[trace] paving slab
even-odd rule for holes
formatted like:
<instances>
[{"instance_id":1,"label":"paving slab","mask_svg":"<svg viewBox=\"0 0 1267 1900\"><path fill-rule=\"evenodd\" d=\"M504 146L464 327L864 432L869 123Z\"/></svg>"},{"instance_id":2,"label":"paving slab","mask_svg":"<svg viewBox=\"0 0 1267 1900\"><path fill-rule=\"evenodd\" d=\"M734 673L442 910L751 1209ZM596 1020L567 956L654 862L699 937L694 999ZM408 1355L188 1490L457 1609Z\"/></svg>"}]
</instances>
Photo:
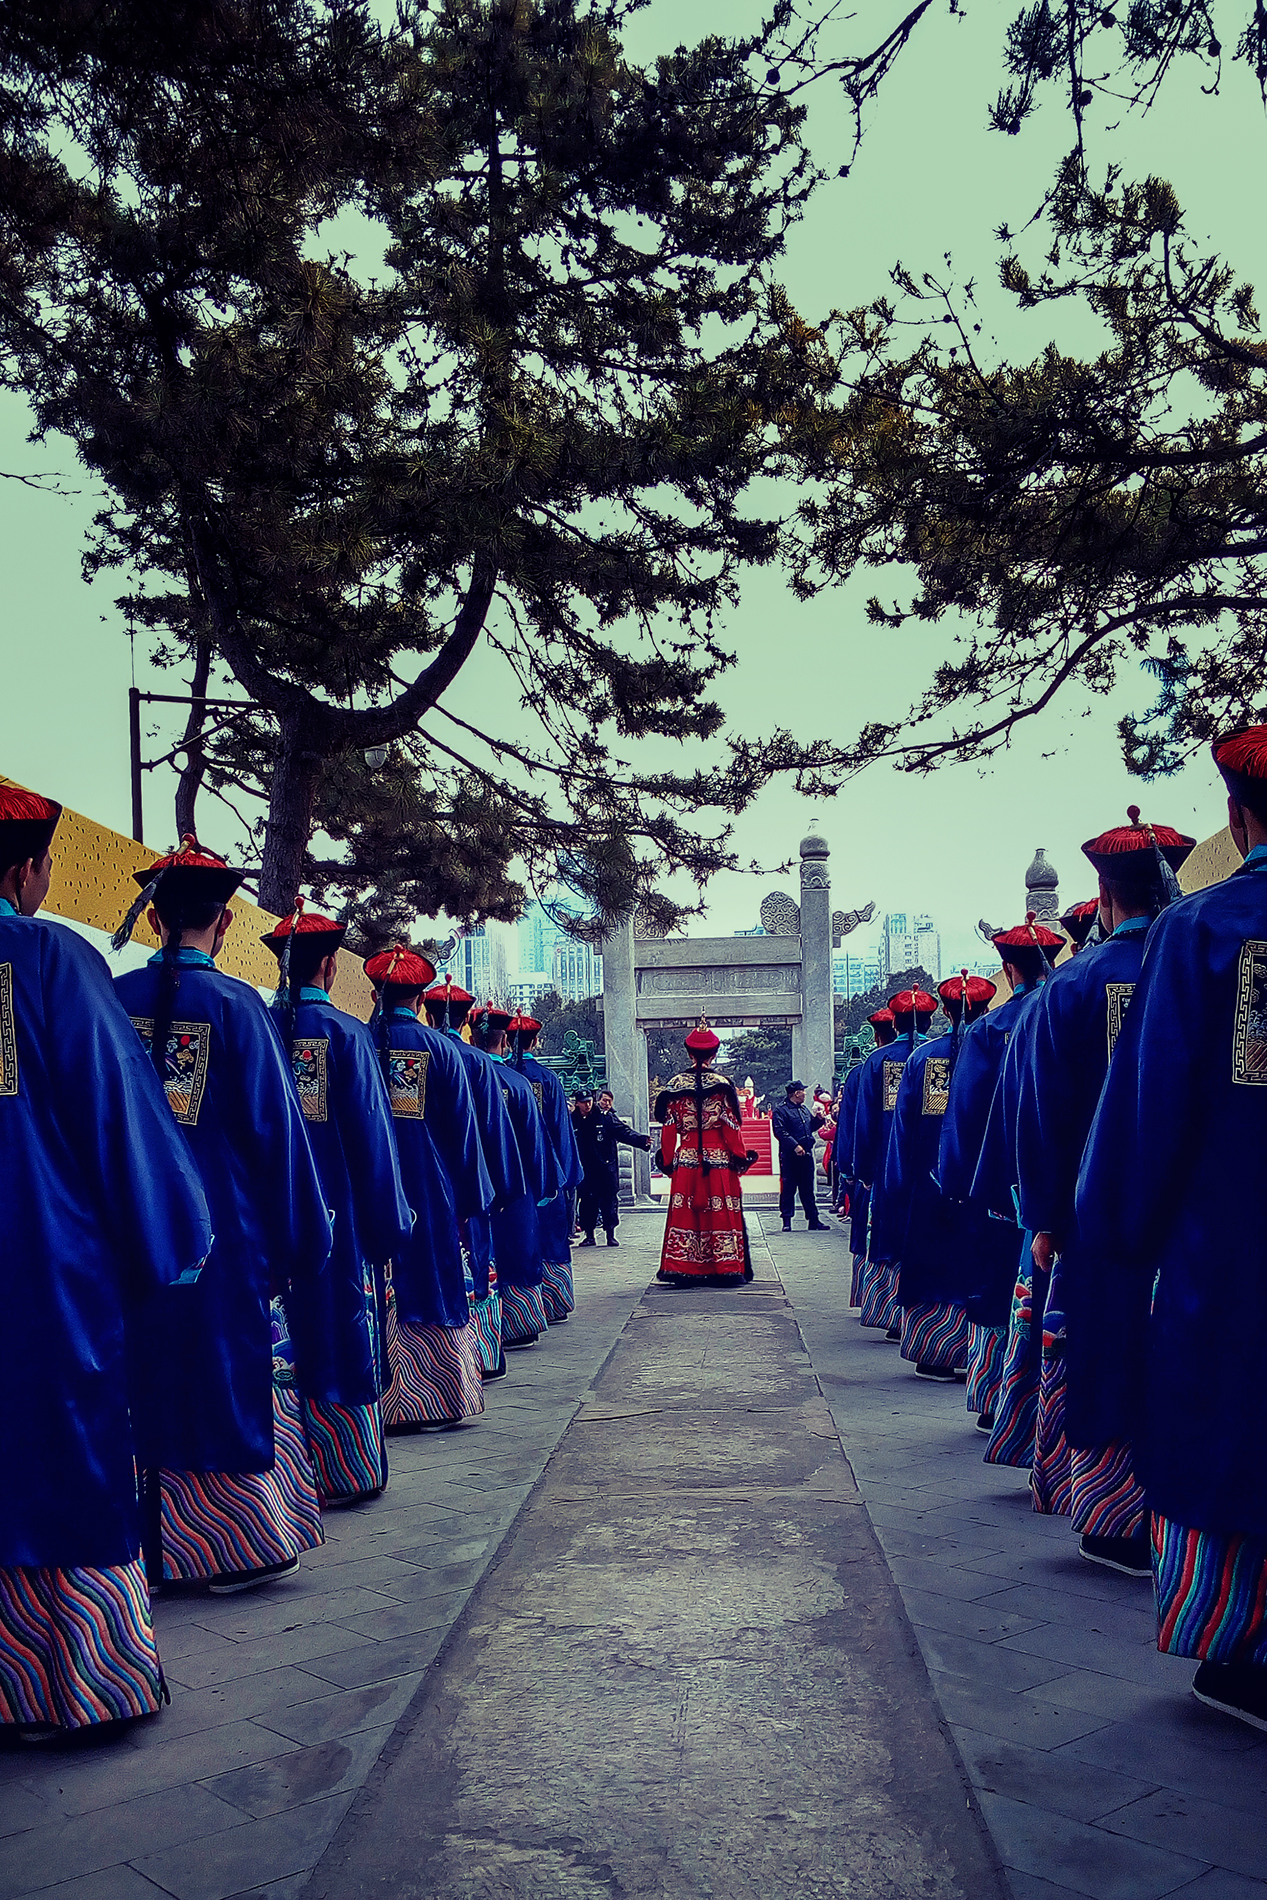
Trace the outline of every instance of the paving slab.
<instances>
[{"instance_id":1,"label":"paving slab","mask_svg":"<svg viewBox=\"0 0 1267 1900\"><path fill-rule=\"evenodd\" d=\"M848 1250L842 1238L771 1234L768 1243L926 1660L1012 1884L1015 1900L1053 1900L1075 1893L1096 1900L1146 1900L1176 1892L1191 1900L1267 1900L1267 1738L1201 1707L1189 1694L1194 1663L1157 1654L1151 1587L1082 1561L1067 1521L1033 1513L1027 1472L982 1464L982 1439L965 1410L963 1388L925 1382L847 1308Z\"/></svg>"}]
</instances>

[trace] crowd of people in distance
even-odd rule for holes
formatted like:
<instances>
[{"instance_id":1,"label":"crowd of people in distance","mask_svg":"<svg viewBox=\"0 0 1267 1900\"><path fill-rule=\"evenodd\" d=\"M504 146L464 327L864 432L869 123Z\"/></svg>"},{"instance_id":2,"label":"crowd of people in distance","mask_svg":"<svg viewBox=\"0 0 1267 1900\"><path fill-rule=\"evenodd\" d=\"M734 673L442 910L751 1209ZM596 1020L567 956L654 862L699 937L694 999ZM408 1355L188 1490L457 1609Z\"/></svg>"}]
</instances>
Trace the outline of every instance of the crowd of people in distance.
<instances>
[{"instance_id":1,"label":"crowd of people in distance","mask_svg":"<svg viewBox=\"0 0 1267 1900\"><path fill-rule=\"evenodd\" d=\"M144 966L116 977L86 939L39 913L48 892L60 805L24 790L0 787L0 1184L9 1216L1 1271L11 1359L0 1393L4 1442L18 1448L0 1511L0 1727L28 1742L154 1714L167 1695L150 1610L154 1593L180 1585L231 1594L288 1577L323 1538L323 1512L372 1500L387 1484L390 1433L458 1425L483 1413L485 1384L506 1372L505 1351L530 1347L573 1311L573 1202L587 1175L562 1082L532 1052L540 1025L440 982L428 960L400 946L368 959L376 1012L368 1025L331 1002L344 927L301 904L263 939L280 964L273 1007L249 984L216 969L242 875L191 838L135 876L142 889L113 941L121 948L144 910L161 946Z\"/></svg>"},{"instance_id":2,"label":"crowd of people in distance","mask_svg":"<svg viewBox=\"0 0 1267 1900\"><path fill-rule=\"evenodd\" d=\"M1261 1373L1267 1326L1267 1259L1261 1188L1267 1143L1267 727L1254 727L1217 742L1213 754L1227 787L1230 832L1244 863L1232 877L1182 898L1176 876L1196 841L1138 814L1082 847L1099 880L1098 895L1062 915L1063 935L1029 917L993 938L1009 993L995 1008L995 985L965 971L938 987L950 1031L929 1037L938 997L906 989L871 1017L876 1047L848 1073L837 1107L832 1145L836 1208L850 1221L851 1299L862 1326L879 1329L923 1380L963 1383L988 1462L1030 1468L1033 1509L1069 1517L1082 1557L1154 1586L1161 1651L1198 1660L1193 1691L1206 1704L1267 1731L1267 1384Z\"/></svg>"}]
</instances>

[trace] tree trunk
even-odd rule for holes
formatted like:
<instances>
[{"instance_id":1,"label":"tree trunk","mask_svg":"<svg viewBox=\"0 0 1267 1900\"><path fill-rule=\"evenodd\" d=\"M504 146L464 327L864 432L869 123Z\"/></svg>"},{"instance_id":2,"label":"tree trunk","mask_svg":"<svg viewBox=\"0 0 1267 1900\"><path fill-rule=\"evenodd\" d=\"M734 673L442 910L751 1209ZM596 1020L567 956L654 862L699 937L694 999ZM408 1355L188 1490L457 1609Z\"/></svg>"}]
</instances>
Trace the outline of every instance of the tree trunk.
<instances>
[{"instance_id":1,"label":"tree trunk","mask_svg":"<svg viewBox=\"0 0 1267 1900\"><path fill-rule=\"evenodd\" d=\"M211 649L209 642L201 641L197 646L194 672L191 684L191 693L194 699L185 728L186 763L178 777L175 799L176 836L178 842L187 835L196 835L196 802L206 770L206 759L200 737L206 717L205 699L210 675Z\"/></svg>"},{"instance_id":2,"label":"tree trunk","mask_svg":"<svg viewBox=\"0 0 1267 1900\"><path fill-rule=\"evenodd\" d=\"M310 835L316 784L323 757L321 745L307 723L293 718L282 718L274 760L272 782L259 891L260 906L281 917L293 910L299 892L305 855Z\"/></svg>"}]
</instances>

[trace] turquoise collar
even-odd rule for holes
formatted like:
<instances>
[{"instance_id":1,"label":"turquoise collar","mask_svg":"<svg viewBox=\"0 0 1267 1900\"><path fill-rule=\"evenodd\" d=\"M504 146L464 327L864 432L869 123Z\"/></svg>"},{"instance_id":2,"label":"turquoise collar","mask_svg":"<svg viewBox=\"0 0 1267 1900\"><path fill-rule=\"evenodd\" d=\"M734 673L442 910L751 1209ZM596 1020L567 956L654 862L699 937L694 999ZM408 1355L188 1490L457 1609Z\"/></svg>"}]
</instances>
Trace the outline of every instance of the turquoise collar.
<instances>
[{"instance_id":1,"label":"turquoise collar","mask_svg":"<svg viewBox=\"0 0 1267 1900\"><path fill-rule=\"evenodd\" d=\"M1244 861L1244 869L1255 869L1267 863L1267 844L1254 847L1247 855Z\"/></svg>"},{"instance_id":2,"label":"turquoise collar","mask_svg":"<svg viewBox=\"0 0 1267 1900\"><path fill-rule=\"evenodd\" d=\"M391 1019L403 1019L418 1024L418 1019L414 1012L402 1006L395 1006L391 1013Z\"/></svg>"},{"instance_id":3,"label":"turquoise collar","mask_svg":"<svg viewBox=\"0 0 1267 1900\"><path fill-rule=\"evenodd\" d=\"M331 999L328 992L318 986L312 985L303 985L300 991L300 1002L317 1002L330 1003Z\"/></svg>"},{"instance_id":4,"label":"turquoise collar","mask_svg":"<svg viewBox=\"0 0 1267 1900\"><path fill-rule=\"evenodd\" d=\"M177 952L176 959L181 968L199 968L216 969L215 959L208 954L191 946L182 945ZM149 958L150 965L160 965L164 960L164 953L160 950Z\"/></svg>"},{"instance_id":5,"label":"turquoise collar","mask_svg":"<svg viewBox=\"0 0 1267 1900\"><path fill-rule=\"evenodd\" d=\"M1123 920L1111 934L1109 941L1124 937L1145 934L1150 927L1152 919L1142 916L1138 916Z\"/></svg>"},{"instance_id":6,"label":"turquoise collar","mask_svg":"<svg viewBox=\"0 0 1267 1900\"><path fill-rule=\"evenodd\" d=\"M18 916L18 913L15 907L6 899L0 897L0 915Z\"/></svg>"}]
</instances>

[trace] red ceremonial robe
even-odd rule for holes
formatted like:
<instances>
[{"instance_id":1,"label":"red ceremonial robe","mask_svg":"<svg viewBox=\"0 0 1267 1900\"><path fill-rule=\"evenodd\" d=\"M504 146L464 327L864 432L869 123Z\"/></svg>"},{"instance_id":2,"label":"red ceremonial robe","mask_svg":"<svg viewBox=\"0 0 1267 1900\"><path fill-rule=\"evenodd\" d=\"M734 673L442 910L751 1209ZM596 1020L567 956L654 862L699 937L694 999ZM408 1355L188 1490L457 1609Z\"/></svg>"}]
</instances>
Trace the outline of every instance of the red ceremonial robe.
<instances>
[{"instance_id":1,"label":"red ceremonial robe","mask_svg":"<svg viewBox=\"0 0 1267 1900\"><path fill-rule=\"evenodd\" d=\"M675 1076L657 1098L654 1116L662 1125L662 1162L672 1182L660 1271L664 1277L721 1275L743 1279L747 1271L740 1177L747 1164L740 1106L733 1084L719 1072L705 1068L701 1080L702 1129L697 1111L696 1075L690 1071Z\"/></svg>"}]
</instances>

